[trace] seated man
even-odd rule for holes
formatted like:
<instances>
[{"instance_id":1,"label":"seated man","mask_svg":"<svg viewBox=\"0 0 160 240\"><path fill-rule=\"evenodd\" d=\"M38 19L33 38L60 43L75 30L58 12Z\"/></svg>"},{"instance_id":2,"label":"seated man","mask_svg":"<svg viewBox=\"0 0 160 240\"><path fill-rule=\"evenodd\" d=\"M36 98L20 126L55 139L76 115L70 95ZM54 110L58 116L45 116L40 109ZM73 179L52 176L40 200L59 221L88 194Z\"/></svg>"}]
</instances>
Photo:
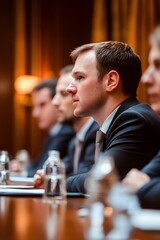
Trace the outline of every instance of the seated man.
<instances>
[{"instance_id":1,"label":"seated man","mask_svg":"<svg viewBox=\"0 0 160 240\"><path fill-rule=\"evenodd\" d=\"M155 158L140 171L138 169L134 169L129 172L125 178L123 182L130 187L137 191L139 199L143 207L160 209L160 153ZM148 59L149 64L141 79L142 83L146 86L147 90L147 95L151 106L154 111L160 115L160 64L159 66L160 60L160 26L158 26L150 36L149 40L151 46Z\"/></svg>"},{"instance_id":2,"label":"seated man","mask_svg":"<svg viewBox=\"0 0 160 240\"><path fill-rule=\"evenodd\" d=\"M73 113L72 98L70 94L66 90L68 85L73 79L71 74L73 66L70 65L63 68L60 73L60 77L57 84L56 89L56 94L52 101L53 105L57 108L58 116L58 120L60 122L70 114L72 117L72 126L76 134L75 137L71 141L69 145L67 154L65 158L63 158L64 164L65 162L66 172L67 176L79 173L86 172L90 170L94 163L95 142L96 132L98 130L98 126L96 122L92 119L88 117L75 117Z\"/></svg>"},{"instance_id":3,"label":"seated man","mask_svg":"<svg viewBox=\"0 0 160 240\"><path fill-rule=\"evenodd\" d=\"M46 80L41 82L37 85L34 88L32 92L32 100L33 106L32 111L32 115L37 121L38 126L40 130L47 131L48 135L46 139L43 147L42 150L37 158L37 159L31 161L30 165L29 165L27 170L28 174L28 177L33 177L37 170L42 168L43 165L45 161L48 157L48 151L51 150L58 150L60 153L60 157L63 158L66 156L68 148L69 143L71 139L74 135L74 132L70 124L65 124L65 121L57 123L57 111L56 109L51 102L55 94L56 84L57 84L57 80L53 79L50 80Z\"/></svg>"},{"instance_id":4,"label":"seated man","mask_svg":"<svg viewBox=\"0 0 160 240\"><path fill-rule=\"evenodd\" d=\"M128 45L122 42L110 41L109 42L93 43L84 45L79 47L72 52L71 55L75 63L72 73L74 79L69 85L67 90L72 96L74 111L74 115L78 117L91 116L99 125L104 137L101 151L102 150L107 156L111 156L114 158L115 166L120 177L120 180L124 178L128 171L134 167L140 169L150 161L158 151L160 144L158 140L160 135L160 119L147 104L142 104L136 99L137 89L141 76L141 63L140 59ZM85 173L67 177L67 190L77 192L85 192L85 179L89 176L89 172ZM38 185L42 181L41 177L35 176L35 185Z\"/></svg>"},{"instance_id":5,"label":"seated man","mask_svg":"<svg viewBox=\"0 0 160 240\"><path fill-rule=\"evenodd\" d=\"M76 133L76 135L71 141L69 145L67 155L63 159L66 169L66 173L67 177L73 175L88 172L94 164L95 142L96 133L98 129L98 125L92 118L86 117L75 117L73 114L72 98L70 94L66 90L68 85L73 79L71 73L73 66L68 66L63 68L60 75L56 88L56 94L52 101L55 107L57 107L58 115L58 121L70 120L72 115L72 126ZM42 169L37 173L42 175Z\"/></svg>"}]
</instances>

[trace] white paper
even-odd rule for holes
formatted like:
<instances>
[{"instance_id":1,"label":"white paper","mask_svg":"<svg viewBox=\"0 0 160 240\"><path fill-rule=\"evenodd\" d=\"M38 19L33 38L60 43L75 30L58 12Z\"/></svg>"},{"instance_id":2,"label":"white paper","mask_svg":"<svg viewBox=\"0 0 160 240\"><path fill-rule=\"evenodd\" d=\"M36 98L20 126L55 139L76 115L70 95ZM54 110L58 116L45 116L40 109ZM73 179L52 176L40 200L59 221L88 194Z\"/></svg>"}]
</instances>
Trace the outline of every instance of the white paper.
<instances>
[{"instance_id":1,"label":"white paper","mask_svg":"<svg viewBox=\"0 0 160 240\"><path fill-rule=\"evenodd\" d=\"M22 182L29 183L33 183L34 179L35 178L23 177L18 176L20 177L16 176L10 176L10 181L17 182Z\"/></svg>"},{"instance_id":2,"label":"white paper","mask_svg":"<svg viewBox=\"0 0 160 240\"><path fill-rule=\"evenodd\" d=\"M0 185L0 189L6 189L10 188L15 189L33 189L34 187L35 186L30 186L16 185Z\"/></svg>"},{"instance_id":3,"label":"white paper","mask_svg":"<svg viewBox=\"0 0 160 240\"><path fill-rule=\"evenodd\" d=\"M9 196L12 195L10 196L15 195L15 196L18 195L43 195L44 193L44 189L25 189L9 188L0 188L0 195L5 195Z\"/></svg>"},{"instance_id":4,"label":"white paper","mask_svg":"<svg viewBox=\"0 0 160 240\"><path fill-rule=\"evenodd\" d=\"M160 230L160 210L152 210L148 209L144 209L139 211L135 215L131 216L131 222L133 226L142 230Z\"/></svg>"}]
</instances>

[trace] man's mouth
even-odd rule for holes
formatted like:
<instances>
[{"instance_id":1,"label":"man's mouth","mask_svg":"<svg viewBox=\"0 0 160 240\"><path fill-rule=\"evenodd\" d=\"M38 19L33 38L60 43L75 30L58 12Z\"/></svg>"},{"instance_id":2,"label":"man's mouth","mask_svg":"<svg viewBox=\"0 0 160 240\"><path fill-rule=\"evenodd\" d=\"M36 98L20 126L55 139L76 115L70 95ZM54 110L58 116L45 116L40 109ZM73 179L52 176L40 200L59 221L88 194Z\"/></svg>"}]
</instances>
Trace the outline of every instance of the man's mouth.
<instances>
[{"instance_id":1,"label":"man's mouth","mask_svg":"<svg viewBox=\"0 0 160 240\"><path fill-rule=\"evenodd\" d=\"M77 105L78 101L79 100L73 100L72 103L73 106Z\"/></svg>"},{"instance_id":2,"label":"man's mouth","mask_svg":"<svg viewBox=\"0 0 160 240\"><path fill-rule=\"evenodd\" d=\"M150 103L154 103L158 101L158 103L160 99L159 98L157 94L149 94L148 97Z\"/></svg>"}]
</instances>

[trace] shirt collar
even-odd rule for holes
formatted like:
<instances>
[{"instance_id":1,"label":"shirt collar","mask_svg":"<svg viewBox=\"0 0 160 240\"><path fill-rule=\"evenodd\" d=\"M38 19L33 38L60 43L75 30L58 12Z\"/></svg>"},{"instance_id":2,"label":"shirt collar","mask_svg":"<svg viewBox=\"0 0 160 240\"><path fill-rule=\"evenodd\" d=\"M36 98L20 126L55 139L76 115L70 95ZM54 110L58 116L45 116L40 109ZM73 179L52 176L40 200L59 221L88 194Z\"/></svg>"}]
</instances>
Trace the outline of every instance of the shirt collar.
<instances>
[{"instance_id":1,"label":"shirt collar","mask_svg":"<svg viewBox=\"0 0 160 240\"><path fill-rule=\"evenodd\" d=\"M100 129L102 132L106 134L110 125L111 122L118 109L120 106L120 104L106 119L102 125Z\"/></svg>"}]
</instances>

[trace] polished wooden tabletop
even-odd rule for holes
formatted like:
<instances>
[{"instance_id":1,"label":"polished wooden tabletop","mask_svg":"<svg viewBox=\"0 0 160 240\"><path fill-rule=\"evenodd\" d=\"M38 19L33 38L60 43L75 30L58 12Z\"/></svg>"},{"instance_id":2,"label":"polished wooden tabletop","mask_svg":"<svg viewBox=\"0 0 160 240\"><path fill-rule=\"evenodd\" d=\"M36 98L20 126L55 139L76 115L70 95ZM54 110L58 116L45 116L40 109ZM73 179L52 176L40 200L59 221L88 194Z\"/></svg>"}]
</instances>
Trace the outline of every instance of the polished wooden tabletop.
<instances>
[{"instance_id":1,"label":"polished wooden tabletop","mask_svg":"<svg viewBox=\"0 0 160 240\"><path fill-rule=\"evenodd\" d=\"M86 198L67 198L67 204L61 204L57 207L44 203L41 197L34 197L20 196L22 197L14 196L0 196L0 235L2 240L44 240L88 240L87 233L89 228L89 224L88 217L82 217L78 216L77 211L84 206L86 202ZM142 231L134 229L130 238L136 240L136 239L143 240L160 240L160 232L156 231L151 232L147 231ZM106 235L111 226L109 218L106 217L104 225L104 232Z\"/></svg>"}]
</instances>

